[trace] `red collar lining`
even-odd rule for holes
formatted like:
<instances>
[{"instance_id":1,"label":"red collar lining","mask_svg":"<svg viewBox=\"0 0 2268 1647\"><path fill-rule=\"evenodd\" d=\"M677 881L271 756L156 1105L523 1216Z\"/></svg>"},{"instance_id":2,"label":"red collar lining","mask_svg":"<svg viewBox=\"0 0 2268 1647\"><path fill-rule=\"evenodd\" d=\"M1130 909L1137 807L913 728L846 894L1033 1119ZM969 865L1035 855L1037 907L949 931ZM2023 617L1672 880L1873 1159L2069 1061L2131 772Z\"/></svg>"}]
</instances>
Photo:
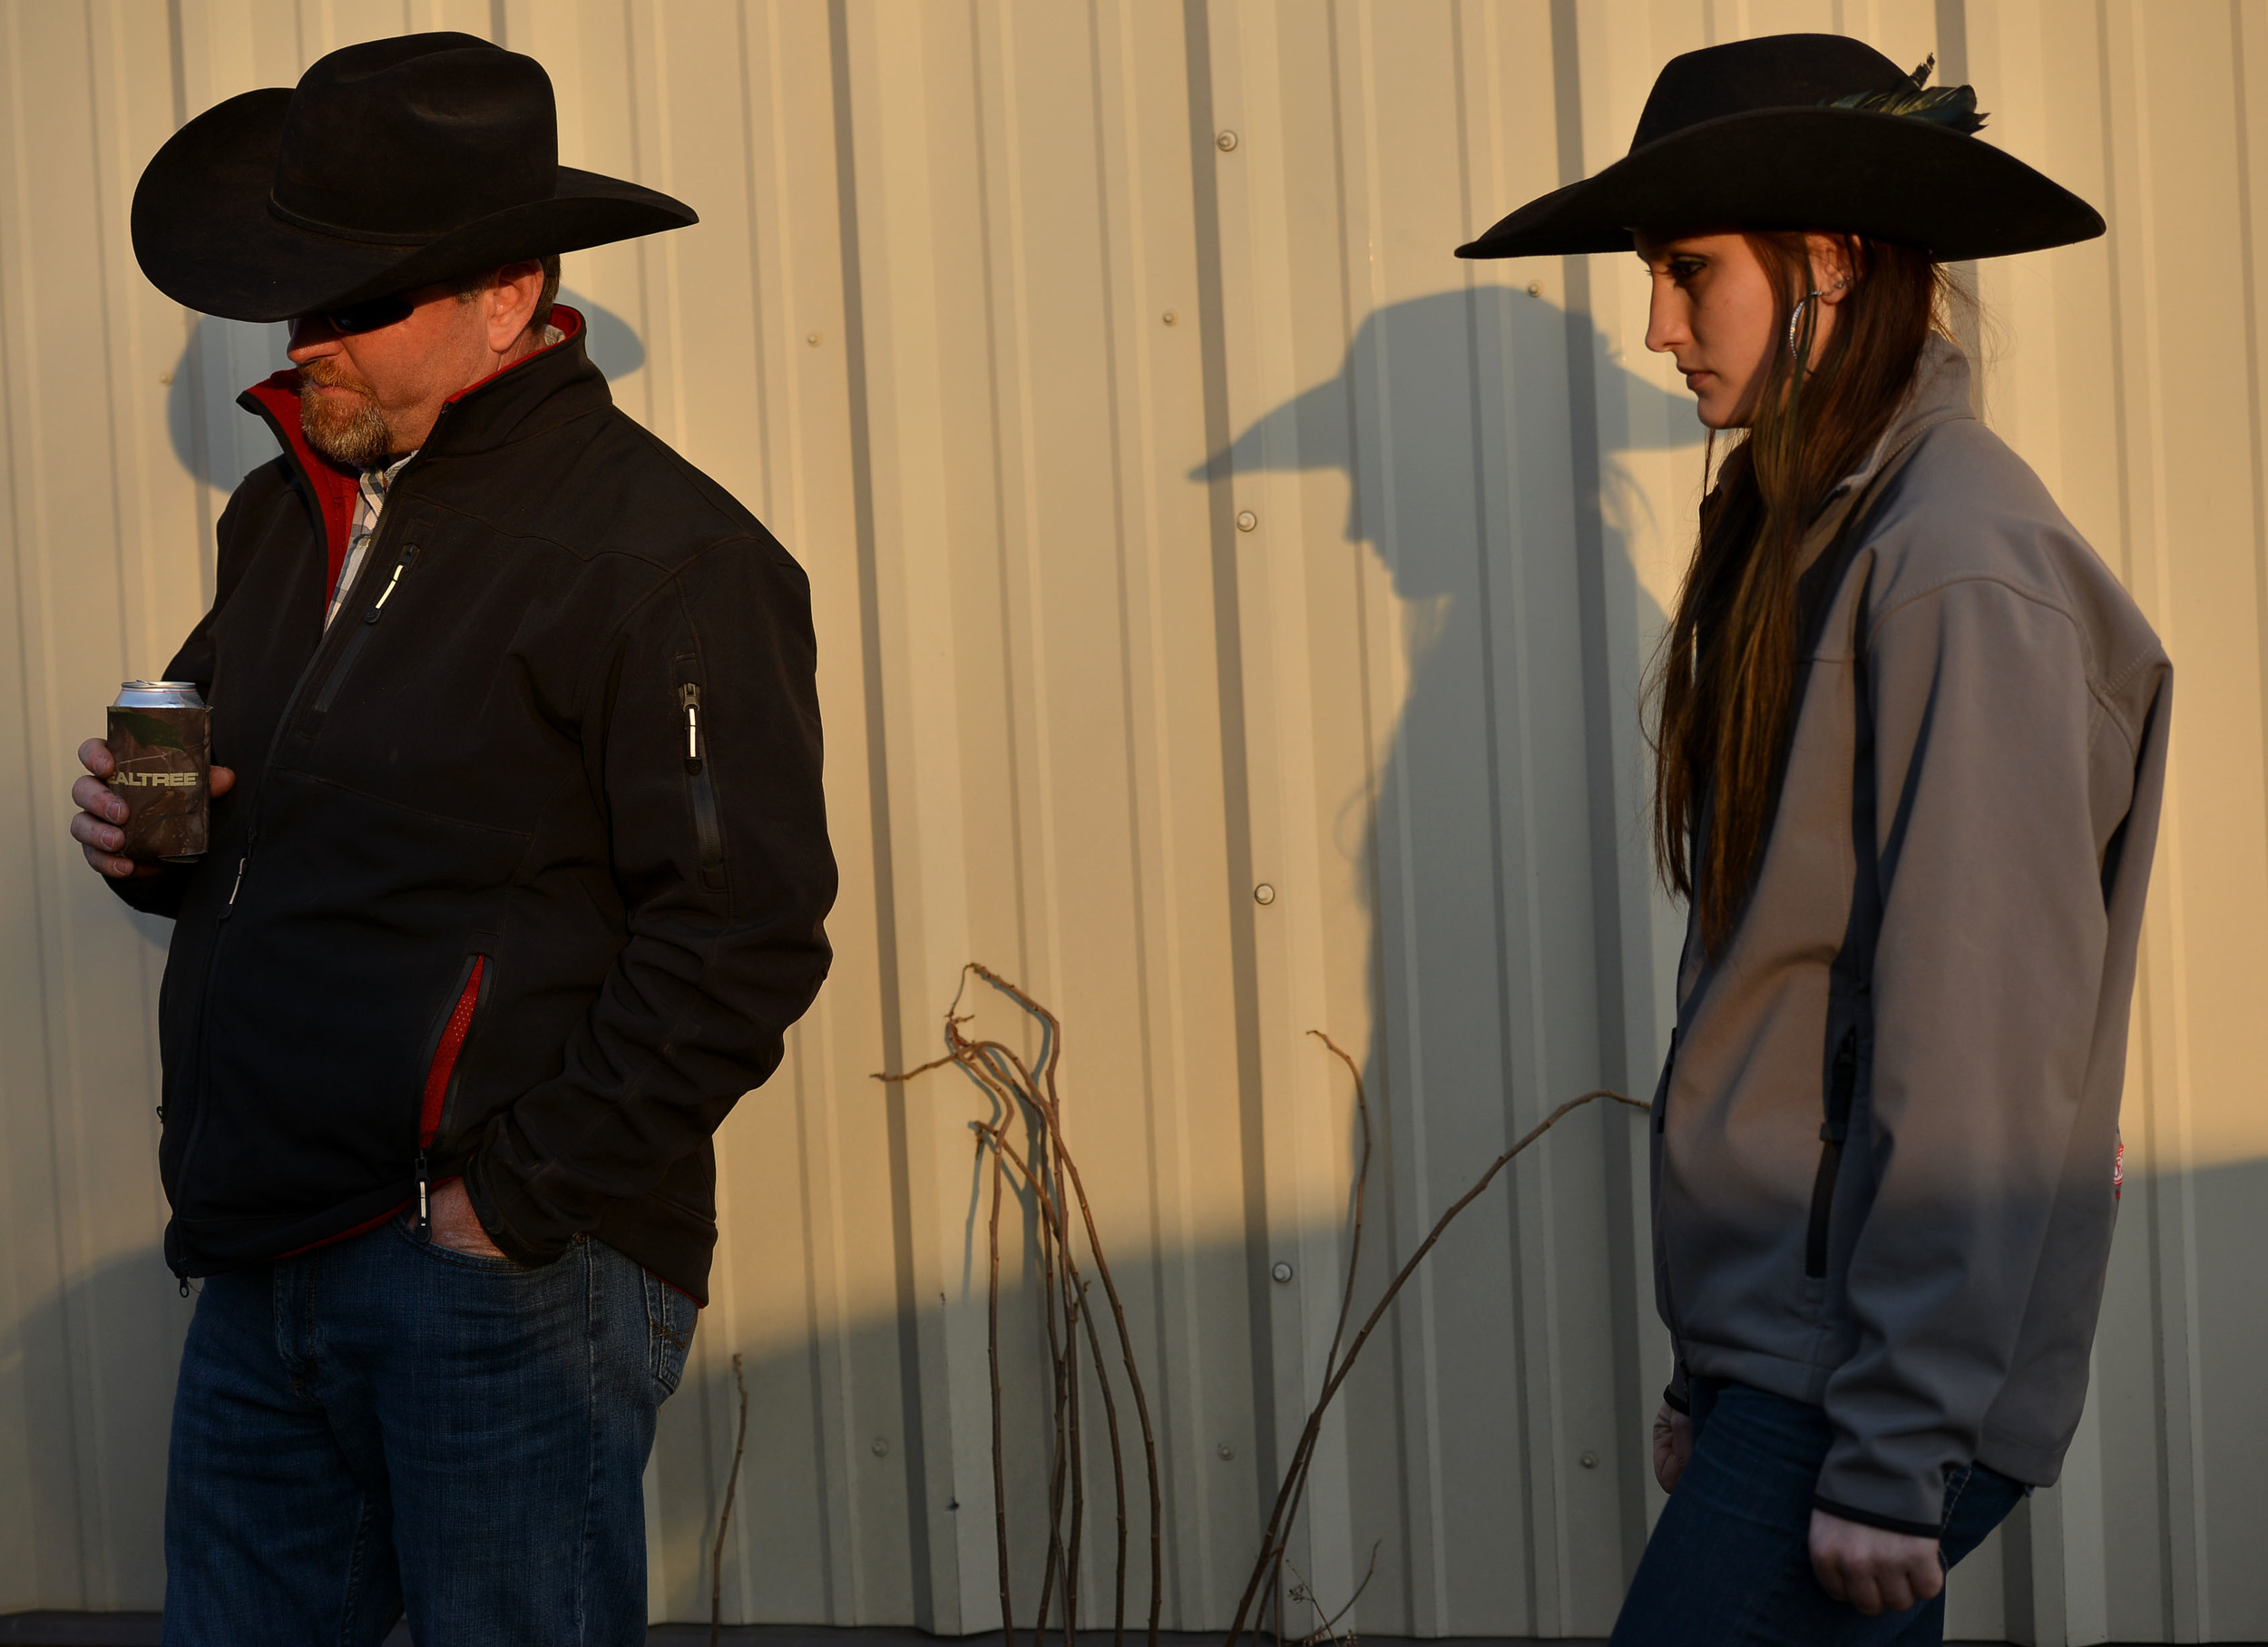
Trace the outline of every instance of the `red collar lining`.
<instances>
[{"instance_id":1,"label":"red collar lining","mask_svg":"<svg viewBox=\"0 0 2268 1647\"><path fill-rule=\"evenodd\" d=\"M309 481L318 505L326 539L327 572L322 595L327 609L347 551L359 487L358 472L324 457L307 442L300 422L301 387L297 368L287 368L251 387L247 393L268 411L276 431ZM515 368L578 336L584 328L583 316L571 307L556 305L550 322L563 334L559 342L545 347L453 394L445 404L453 405Z\"/></svg>"}]
</instances>

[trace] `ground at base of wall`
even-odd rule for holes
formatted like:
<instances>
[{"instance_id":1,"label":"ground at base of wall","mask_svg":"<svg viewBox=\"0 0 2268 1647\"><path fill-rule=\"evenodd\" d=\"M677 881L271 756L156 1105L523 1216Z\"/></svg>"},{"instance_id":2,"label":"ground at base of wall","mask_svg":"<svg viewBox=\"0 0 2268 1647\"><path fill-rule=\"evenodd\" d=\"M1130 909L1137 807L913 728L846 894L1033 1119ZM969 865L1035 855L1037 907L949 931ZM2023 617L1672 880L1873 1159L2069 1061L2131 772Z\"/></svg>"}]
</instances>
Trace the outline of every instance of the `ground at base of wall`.
<instances>
[{"instance_id":1,"label":"ground at base of wall","mask_svg":"<svg viewBox=\"0 0 2268 1647\"><path fill-rule=\"evenodd\" d=\"M0 1615L0 1647L160 1647L160 1616L155 1613L34 1612ZM1001 1647L999 1632L960 1638L940 1638L911 1628L748 1625L724 1627L719 1640L734 1647L935 1647L949 1641L955 1647ZM1530 1638L1430 1638L1422 1643L1406 1638L1364 1636L1361 1647L1604 1647L1594 1640L1541 1640ZM649 1647L692 1647L709 1639L707 1623L679 1622L651 1626ZM1161 1632L1158 1647L1217 1647L1219 1637L1202 1633ZM1079 1647L1111 1647L1111 1632L1081 1630ZM406 1624L388 1635L384 1647L414 1647ZM1129 1627L1125 1635L1129 1647L1146 1647L1144 1632ZM2001 1643L1948 1643L1946 1647L2007 1647Z\"/></svg>"}]
</instances>

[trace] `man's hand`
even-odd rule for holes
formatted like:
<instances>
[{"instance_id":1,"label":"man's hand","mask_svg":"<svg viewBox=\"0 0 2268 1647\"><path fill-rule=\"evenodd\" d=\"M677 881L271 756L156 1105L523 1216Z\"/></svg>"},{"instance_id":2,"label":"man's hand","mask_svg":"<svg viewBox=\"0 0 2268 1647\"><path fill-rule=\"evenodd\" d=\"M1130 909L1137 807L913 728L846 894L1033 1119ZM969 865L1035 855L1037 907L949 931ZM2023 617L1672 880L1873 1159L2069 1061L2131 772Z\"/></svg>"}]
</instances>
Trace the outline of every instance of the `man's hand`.
<instances>
[{"instance_id":1,"label":"man's hand","mask_svg":"<svg viewBox=\"0 0 2268 1647\"><path fill-rule=\"evenodd\" d=\"M105 739L88 739L79 747L78 757L89 774L75 780L70 794L80 809L69 825L71 836L81 844L88 864L111 878L148 877L162 873L167 865L139 863L118 854L125 838L122 826L129 816L126 802L108 789L105 781L115 770L115 762ZM217 764L210 769L210 795L217 799L234 787L234 772Z\"/></svg>"},{"instance_id":2,"label":"man's hand","mask_svg":"<svg viewBox=\"0 0 2268 1647\"><path fill-rule=\"evenodd\" d=\"M1690 1417L1676 1410L1665 1400L1658 1412L1653 1426L1653 1454L1656 1476L1665 1493L1674 1492L1692 1455L1693 1442Z\"/></svg>"},{"instance_id":3,"label":"man's hand","mask_svg":"<svg viewBox=\"0 0 2268 1647\"><path fill-rule=\"evenodd\" d=\"M1828 1595L1868 1615L1900 1611L1936 1597L1943 1588L1944 1576L1938 1540L1865 1525L1814 1509L1809 1526L1809 1551L1819 1583Z\"/></svg>"},{"instance_id":4,"label":"man's hand","mask_svg":"<svg viewBox=\"0 0 2268 1647\"><path fill-rule=\"evenodd\" d=\"M493 1242L474 1212L462 1180L451 1180L430 1191L428 1210L431 1240L438 1245L469 1255L498 1259L507 1257Z\"/></svg>"}]
</instances>

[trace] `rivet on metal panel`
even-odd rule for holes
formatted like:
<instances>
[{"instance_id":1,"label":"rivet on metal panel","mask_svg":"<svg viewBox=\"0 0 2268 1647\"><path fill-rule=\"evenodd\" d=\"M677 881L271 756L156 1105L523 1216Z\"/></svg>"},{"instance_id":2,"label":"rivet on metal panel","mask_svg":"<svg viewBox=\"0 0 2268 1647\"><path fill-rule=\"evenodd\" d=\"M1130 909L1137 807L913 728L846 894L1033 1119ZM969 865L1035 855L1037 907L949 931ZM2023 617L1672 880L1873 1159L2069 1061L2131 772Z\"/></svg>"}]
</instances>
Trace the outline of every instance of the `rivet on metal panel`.
<instances>
[{"instance_id":1,"label":"rivet on metal panel","mask_svg":"<svg viewBox=\"0 0 2268 1647\"><path fill-rule=\"evenodd\" d=\"M1231 152L1237 148L1240 140L1237 133L1232 130L1224 130L1217 134L1216 142L1219 150L1225 152Z\"/></svg>"},{"instance_id":2,"label":"rivet on metal panel","mask_svg":"<svg viewBox=\"0 0 2268 1647\"><path fill-rule=\"evenodd\" d=\"M815 348L819 347L823 341L823 334L816 329L807 333L806 340L808 346Z\"/></svg>"},{"instance_id":3,"label":"rivet on metal panel","mask_svg":"<svg viewBox=\"0 0 2268 1647\"><path fill-rule=\"evenodd\" d=\"M1276 888L1270 883L1260 883L1254 888L1254 896L1256 902L1263 906L1271 906L1277 897ZM1287 1278L1279 1276L1279 1279Z\"/></svg>"},{"instance_id":4,"label":"rivet on metal panel","mask_svg":"<svg viewBox=\"0 0 2268 1647\"><path fill-rule=\"evenodd\" d=\"M889 1450L889 1446L885 1438L878 1436L872 1441L871 1449L875 1456L878 1457L886 1456Z\"/></svg>"},{"instance_id":5,"label":"rivet on metal panel","mask_svg":"<svg viewBox=\"0 0 2268 1647\"><path fill-rule=\"evenodd\" d=\"M1271 1272L1274 1279L1279 1283L1288 1283L1294 1279L1295 1270L1290 1263L1279 1260L1274 1264Z\"/></svg>"},{"instance_id":6,"label":"rivet on metal panel","mask_svg":"<svg viewBox=\"0 0 2268 1647\"><path fill-rule=\"evenodd\" d=\"M1527 286L1526 290L1530 297L1540 297L1542 289L1541 283L1538 281L1530 281Z\"/></svg>"},{"instance_id":7,"label":"rivet on metal panel","mask_svg":"<svg viewBox=\"0 0 2268 1647\"><path fill-rule=\"evenodd\" d=\"M1255 512L1248 510L1239 511L1235 519L1238 530L1248 533L1256 530L1258 524L1258 517Z\"/></svg>"},{"instance_id":8,"label":"rivet on metal panel","mask_svg":"<svg viewBox=\"0 0 2268 1647\"><path fill-rule=\"evenodd\" d=\"M170 371L160 373L158 381L162 386L171 386L173 381L173 373Z\"/></svg>"},{"instance_id":9,"label":"rivet on metal panel","mask_svg":"<svg viewBox=\"0 0 2268 1647\"><path fill-rule=\"evenodd\" d=\"M1595 1452L1587 1450L1579 1456L1579 1464L1586 1469L1596 1469L1600 1462L1598 1456Z\"/></svg>"},{"instance_id":10,"label":"rivet on metal panel","mask_svg":"<svg viewBox=\"0 0 2268 1647\"><path fill-rule=\"evenodd\" d=\"M1178 323L1178 317L1177 311L1170 309L1164 311L1162 317L1162 323L1168 326L1172 326Z\"/></svg>"},{"instance_id":11,"label":"rivet on metal panel","mask_svg":"<svg viewBox=\"0 0 2268 1647\"><path fill-rule=\"evenodd\" d=\"M1225 1441L1217 1445L1217 1450L1218 1456L1224 1460L1233 1460L1235 1455L1233 1446Z\"/></svg>"}]
</instances>

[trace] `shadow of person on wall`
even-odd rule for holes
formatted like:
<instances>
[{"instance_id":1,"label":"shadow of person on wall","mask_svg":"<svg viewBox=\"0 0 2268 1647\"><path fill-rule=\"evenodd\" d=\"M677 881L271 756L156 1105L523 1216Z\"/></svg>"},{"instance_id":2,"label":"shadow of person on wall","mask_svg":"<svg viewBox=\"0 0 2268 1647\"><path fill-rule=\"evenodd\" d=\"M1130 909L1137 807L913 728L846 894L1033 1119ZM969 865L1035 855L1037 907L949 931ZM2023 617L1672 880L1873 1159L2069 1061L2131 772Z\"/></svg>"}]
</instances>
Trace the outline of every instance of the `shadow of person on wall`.
<instances>
[{"instance_id":1,"label":"shadow of person on wall","mask_svg":"<svg viewBox=\"0 0 2268 1647\"><path fill-rule=\"evenodd\" d=\"M1348 482L1343 544L1310 543L1310 557L1350 556L1346 576L1310 561L1310 621L1325 646L1347 637L1355 650L1339 661L1316 651L1318 773L1340 789L1333 843L1370 917L1371 1040L1363 1062L1377 1151L1370 1178L1371 1228L1358 1279L1358 1319L1442 1209L1511 1141L1560 1100L1601 1083L1600 921L1593 877L1612 875L1630 829L1594 816L1594 763L1615 760L1598 718L1633 711L1595 684L1622 632L1598 614L1635 600L1641 644L1661 616L1635 578L1622 529L1642 503L1612 455L1699 446L1693 403L1623 368L1598 330L1524 290L1489 285L1395 303L1364 319L1336 375L1259 418L1196 476L1337 469ZM1386 1546L1363 1608L1365 1633L1446 1630L1422 1597L1436 1557L1416 1523L1437 1526L1451 1572L1494 1574L1457 1601L1465 1616L1515 1617L1537 1603L1516 1544L1540 1564L1567 1485L1542 1473L1570 1441L1529 1426L1561 1397L1527 1389L1548 1366L1608 1366L1614 1345L1531 1344L1537 1305L1521 1299L1583 1242L1610 1251L1613 1191L1598 1126L1555 1140L1551 1190L1515 1201L1502 1183L1470 1209L1400 1303L1396 1332L1351 1377L1345 1394L1356 1564L1375 1537ZM1637 1486L1634 1437L1598 1477L1602 1560L1616 1568ZM1419 1309L1454 1321L1455 1366L1421 1347ZM1581 1301L1586 1330L1611 1317L1601 1299ZM1363 750L1362 773L1321 746ZM1427 1499L1474 1513L1429 1517ZM1619 1595L1619 1570L1597 1579Z\"/></svg>"}]
</instances>

